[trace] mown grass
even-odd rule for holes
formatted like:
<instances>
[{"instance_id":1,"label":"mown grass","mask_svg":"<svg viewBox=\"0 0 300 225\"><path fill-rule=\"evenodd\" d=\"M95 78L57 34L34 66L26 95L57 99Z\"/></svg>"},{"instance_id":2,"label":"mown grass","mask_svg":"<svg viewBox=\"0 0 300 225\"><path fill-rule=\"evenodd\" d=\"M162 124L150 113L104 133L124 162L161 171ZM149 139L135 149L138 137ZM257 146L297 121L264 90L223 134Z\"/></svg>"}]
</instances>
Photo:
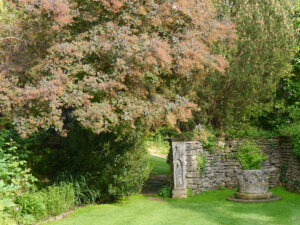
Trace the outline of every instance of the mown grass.
<instances>
[{"instance_id":1,"label":"mown grass","mask_svg":"<svg viewBox=\"0 0 300 225\"><path fill-rule=\"evenodd\" d=\"M151 167L152 167L151 174L160 175L168 175L170 172L170 167L168 163L167 164L167 159L158 157L157 156L149 155L150 159Z\"/></svg>"},{"instance_id":2,"label":"mown grass","mask_svg":"<svg viewBox=\"0 0 300 225\"><path fill-rule=\"evenodd\" d=\"M275 195L281 196L283 200L278 202L249 204L230 202L225 200L226 196L233 195L234 190L222 190L205 192L197 196L192 196L185 200L179 199L165 199L165 201L153 201L141 195L132 196L127 200L119 203L102 205L91 205L77 210L72 214L63 220L50 223L52 225L146 225L261 225L291 225L300 224L300 195L287 192L281 188L277 188L272 190Z\"/></svg>"}]
</instances>

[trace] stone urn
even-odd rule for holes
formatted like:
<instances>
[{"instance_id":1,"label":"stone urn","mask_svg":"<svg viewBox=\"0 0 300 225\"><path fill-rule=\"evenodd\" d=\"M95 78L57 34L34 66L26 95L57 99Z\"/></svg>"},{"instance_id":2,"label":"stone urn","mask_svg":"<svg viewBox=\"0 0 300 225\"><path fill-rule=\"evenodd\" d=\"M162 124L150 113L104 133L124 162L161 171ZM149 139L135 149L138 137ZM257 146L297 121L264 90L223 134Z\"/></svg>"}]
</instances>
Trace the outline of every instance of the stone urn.
<instances>
[{"instance_id":1,"label":"stone urn","mask_svg":"<svg viewBox=\"0 0 300 225\"><path fill-rule=\"evenodd\" d=\"M268 192L269 183L268 182L268 175L265 170L240 170L238 174L238 178L239 190L235 194L233 197L227 197L227 200L239 202L268 202L280 200L282 198L278 197L272 196L272 192Z\"/></svg>"},{"instance_id":2,"label":"stone urn","mask_svg":"<svg viewBox=\"0 0 300 225\"><path fill-rule=\"evenodd\" d=\"M239 191L234 195L238 198L245 199L261 199L270 198L272 195L272 193L268 191L269 186L268 177L265 171L263 170L240 170L238 177Z\"/></svg>"}]
</instances>

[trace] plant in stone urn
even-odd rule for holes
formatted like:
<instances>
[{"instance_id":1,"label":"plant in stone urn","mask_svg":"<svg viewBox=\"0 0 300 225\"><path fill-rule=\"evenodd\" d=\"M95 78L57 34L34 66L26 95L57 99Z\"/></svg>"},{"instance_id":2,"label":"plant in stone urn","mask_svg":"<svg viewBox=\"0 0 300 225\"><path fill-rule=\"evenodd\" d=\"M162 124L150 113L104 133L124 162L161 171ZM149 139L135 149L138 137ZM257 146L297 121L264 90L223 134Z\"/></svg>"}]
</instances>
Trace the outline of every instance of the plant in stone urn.
<instances>
[{"instance_id":1,"label":"plant in stone urn","mask_svg":"<svg viewBox=\"0 0 300 225\"><path fill-rule=\"evenodd\" d=\"M262 168L262 164L268 157L266 156L260 151L258 147L254 142L246 140L241 144L237 150L236 157L238 161L241 165L241 168L244 170L258 170Z\"/></svg>"},{"instance_id":2,"label":"plant in stone urn","mask_svg":"<svg viewBox=\"0 0 300 225\"><path fill-rule=\"evenodd\" d=\"M262 168L262 164L268 157L261 152L258 147L254 142L246 140L242 143L237 150L236 157L238 161L241 165L241 170L238 175L239 191L235 193L235 197L229 197L226 199L230 200L243 202L272 201L281 199L273 196L272 198L272 193L268 192L268 176Z\"/></svg>"}]
</instances>

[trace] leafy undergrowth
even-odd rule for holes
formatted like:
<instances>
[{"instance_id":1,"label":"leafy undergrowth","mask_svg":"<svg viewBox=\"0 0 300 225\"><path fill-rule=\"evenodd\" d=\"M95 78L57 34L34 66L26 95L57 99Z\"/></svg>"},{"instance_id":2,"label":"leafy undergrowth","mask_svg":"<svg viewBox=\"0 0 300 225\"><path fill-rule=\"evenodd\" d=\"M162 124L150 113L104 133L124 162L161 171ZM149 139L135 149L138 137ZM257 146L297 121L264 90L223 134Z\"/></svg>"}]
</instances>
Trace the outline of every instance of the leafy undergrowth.
<instances>
[{"instance_id":1,"label":"leafy undergrowth","mask_svg":"<svg viewBox=\"0 0 300 225\"><path fill-rule=\"evenodd\" d=\"M151 174L160 175L168 175L170 172L170 167L168 163L167 164L167 159L158 157L157 156L149 155L150 159L151 167L152 167Z\"/></svg>"},{"instance_id":2,"label":"leafy undergrowth","mask_svg":"<svg viewBox=\"0 0 300 225\"><path fill-rule=\"evenodd\" d=\"M276 188L272 190L275 195L281 196L283 200L278 202L249 204L230 202L225 200L226 196L233 195L234 190L222 190L206 192L196 196L190 196L187 200L177 199L167 199L164 201L153 201L141 195L132 196L126 201L120 203L101 205L91 205L77 210L68 217L62 220L50 223L52 225L97 225L101 224L110 225L161 225L181 225L185 224L192 225L237 225L248 224L279 225L300 224L300 195L287 192L280 188Z\"/></svg>"}]
</instances>

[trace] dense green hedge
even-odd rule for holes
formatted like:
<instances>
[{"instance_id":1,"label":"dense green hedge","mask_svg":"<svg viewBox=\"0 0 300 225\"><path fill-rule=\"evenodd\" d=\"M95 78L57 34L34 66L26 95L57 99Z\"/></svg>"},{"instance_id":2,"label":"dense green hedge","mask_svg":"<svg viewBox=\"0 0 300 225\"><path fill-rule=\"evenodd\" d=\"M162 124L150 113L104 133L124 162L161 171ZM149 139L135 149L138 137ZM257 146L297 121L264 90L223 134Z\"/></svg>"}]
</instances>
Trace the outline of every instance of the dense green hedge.
<instances>
[{"instance_id":1,"label":"dense green hedge","mask_svg":"<svg viewBox=\"0 0 300 225\"><path fill-rule=\"evenodd\" d=\"M144 137L139 133L135 131L127 131L125 134L120 131L120 133L103 133L99 135L74 123L66 138L59 137L52 133L42 137L45 148L41 150L38 146L34 150L30 160L34 174L38 177L45 177L53 181L64 181L73 182L78 194L79 201L85 203L96 201L106 202L116 200L141 190L143 183L147 177L150 169L146 150L144 146Z\"/></svg>"},{"instance_id":2,"label":"dense green hedge","mask_svg":"<svg viewBox=\"0 0 300 225\"><path fill-rule=\"evenodd\" d=\"M144 144L144 137L136 131L130 131L118 133L105 133L98 135L74 123L67 137L58 136L55 132L50 130L24 139L20 138L12 129L1 129L0 135L0 224L33 224L43 219L60 214L71 209L76 205L84 203L106 202L120 199L140 191L150 171L149 159Z\"/></svg>"}]
</instances>

